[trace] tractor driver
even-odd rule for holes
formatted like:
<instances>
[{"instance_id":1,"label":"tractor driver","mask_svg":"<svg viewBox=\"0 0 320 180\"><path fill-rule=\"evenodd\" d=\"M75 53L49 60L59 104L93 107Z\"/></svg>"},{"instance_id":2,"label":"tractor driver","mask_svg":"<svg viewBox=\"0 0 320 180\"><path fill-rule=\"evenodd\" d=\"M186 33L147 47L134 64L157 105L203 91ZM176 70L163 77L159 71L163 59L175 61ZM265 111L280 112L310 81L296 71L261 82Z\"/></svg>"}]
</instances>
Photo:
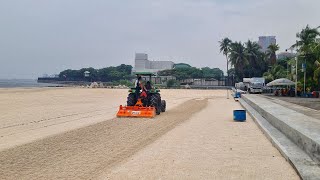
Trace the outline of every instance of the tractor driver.
<instances>
[{"instance_id":1,"label":"tractor driver","mask_svg":"<svg viewBox=\"0 0 320 180\"><path fill-rule=\"evenodd\" d=\"M140 95L140 91L142 88L141 87L142 83L141 85L141 79L142 79L141 75L137 75L137 78L135 82L135 91L136 99L138 99Z\"/></svg>"},{"instance_id":2,"label":"tractor driver","mask_svg":"<svg viewBox=\"0 0 320 180\"><path fill-rule=\"evenodd\" d=\"M149 81L148 80L145 87L147 91L151 90L152 88L151 82Z\"/></svg>"}]
</instances>

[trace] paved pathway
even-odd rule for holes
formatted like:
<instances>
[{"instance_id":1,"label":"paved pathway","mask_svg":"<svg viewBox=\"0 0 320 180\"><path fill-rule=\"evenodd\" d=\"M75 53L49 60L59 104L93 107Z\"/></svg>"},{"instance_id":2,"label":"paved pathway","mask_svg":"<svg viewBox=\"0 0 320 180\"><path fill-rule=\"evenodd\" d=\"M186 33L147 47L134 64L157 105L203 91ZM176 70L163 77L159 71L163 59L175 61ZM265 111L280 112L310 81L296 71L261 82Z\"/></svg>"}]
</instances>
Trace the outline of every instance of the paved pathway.
<instances>
[{"instance_id":1,"label":"paved pathway","mask_svg":"<svg viewBox=\"0 0 320 180\"><path fill-rule=\"evenodd\" d=\"M296 98L294 99L296 100L289 100L289 98L280 98L267 96L263 96L265 97L273 102L274 102L285 107L293 110L303 114L317 119L320 120L320 111L315 109L314 109L304 106L289 102L287 101L291 101L295 102L298 101L295 99L301 99L301 101L306 101L306 99ZM311 104L315 103L319 104L319 102L315 102L311 101L308 103ZM311 106L310 104L309 106Z\"/></svg>"}]
</instances>

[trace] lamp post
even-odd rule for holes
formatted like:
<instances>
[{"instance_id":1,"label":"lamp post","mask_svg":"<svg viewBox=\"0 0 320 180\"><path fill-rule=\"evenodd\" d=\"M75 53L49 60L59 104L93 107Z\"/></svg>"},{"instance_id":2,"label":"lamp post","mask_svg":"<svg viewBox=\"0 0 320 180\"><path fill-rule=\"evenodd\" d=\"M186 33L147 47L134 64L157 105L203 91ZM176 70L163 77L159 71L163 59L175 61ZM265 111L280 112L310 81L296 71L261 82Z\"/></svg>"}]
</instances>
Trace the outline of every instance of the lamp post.
<instances>
[{"instance_id":1,"label":"lamp post","mask_svg":"<svg viewBox=\"0 0 320 180\"><path fill-rule=\"evenodd\" d=\"M222 72L222 77L224 77L224 80L225 80L225 85L227 90L227 99L229 99L229 92L228 92L228 83L227 83L229 81L229 79L227 79L227 81L226 81L226 77L224 76L224 73ZM228 73L228 72L227 72ZM227 78L228 78L228 77Z\"/></svg>"},{"instance_id":2,"label":"lamp post","mask_svg":"<svg viewBox=\"0 0 320 180\"><path fill-rule=\"evenodd\" d=\"M295 96L297 96L297 85L298 81L297 83L298 77L298 51L296 48L297 53L295 57L296 62L295 67L295 72L296 70L295 75L296 73L295 82ZM291 50L291 55L293 52L293 47L288 48ZM296 46L298 43L298 41L296 41ZM287 49L286 50L287 52Z\"/></svg>"},{"instance_id":3,"label":"lamp post","mask_svg":"<svg viewBox=\"0 0 320 180\"><path fill-rule=\"evenodd\" d=\"M304 93L305 95L306 86L305 88L306 82L306 72L304 72Z\"/></svg>"},{"instance_id":4,"label":"lamp post","mask_svg":"<svg viewBox=\"0 0 320 180\"><path fill-rule=\"evenodd\" d=\"M298 74L298 70L297 72L298 66L297 67L298 63L298 58L296 55L295 60L296 60L296 64L295 68L296 72L295 85L295 94L297 97L297 84Z\"/></svg>"},{"instance_id":5,"label":"lamp post","mask_svg":"<svg viewBox=\"0 0 320 180\"><path fill-rule=\"evenodd\" d=\"M232 78L233 78L232 82L232 86L234 86L235 85L234 74L232 74Z\"/></svg>"}]
</instances>

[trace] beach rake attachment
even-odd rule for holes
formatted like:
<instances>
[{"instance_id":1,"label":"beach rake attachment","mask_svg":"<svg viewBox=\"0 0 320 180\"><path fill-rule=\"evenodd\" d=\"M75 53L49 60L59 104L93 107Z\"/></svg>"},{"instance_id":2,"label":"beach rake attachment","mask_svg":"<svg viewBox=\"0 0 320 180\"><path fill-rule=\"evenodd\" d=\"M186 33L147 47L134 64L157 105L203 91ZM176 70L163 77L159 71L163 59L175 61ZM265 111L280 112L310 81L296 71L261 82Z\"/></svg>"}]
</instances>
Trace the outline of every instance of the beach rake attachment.
<instances>
[{"instance_id":1,"label":"beach rake attachment","mask_svg":"<svg viewBox=\"0 0 320 180\"><path fill-rule=\"evenodd\" d=\"M156 116L156 111L155 107L144 107L142 102L141 99L138 99L137 103L133 106L124 106L120 105L119 110L117 114L117 117L130 117L147 118L152 118Z\"/></svg>"}]
</instances>

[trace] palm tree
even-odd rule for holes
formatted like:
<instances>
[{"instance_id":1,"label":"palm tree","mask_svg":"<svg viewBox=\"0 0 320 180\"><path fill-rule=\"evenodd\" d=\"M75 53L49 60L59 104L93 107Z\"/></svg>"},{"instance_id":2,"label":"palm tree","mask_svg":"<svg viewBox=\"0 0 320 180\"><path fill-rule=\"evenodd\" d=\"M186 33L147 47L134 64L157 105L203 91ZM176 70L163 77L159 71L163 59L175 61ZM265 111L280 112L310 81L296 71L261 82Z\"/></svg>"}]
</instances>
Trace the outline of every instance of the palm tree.
<instances>
[{"instance_id":1,"label":"palm tree","mask_svg":"<svg viewBox=\"0 0 320 180\"><path fill-rule=\"evenodd\" d=\"M248 40L245 44L246 50L247 55L248 55L247 59L249 64L249 76L251 77L257 75L255 74L260 74L263 70L264 63L262 62L261 53L260 48L261 50L261 48L258 43Z\"/></svg>"},{"instance_id":2,"label":"palm tree","mask_svg":"<svg viewBox=\"0 0 320 180\"><path fill-rule=\"evenodd\" d=\"M228 55L230 51L230 46L232 42L229 38L226 38L222 39L220 42L219 40L220 46L220 54L222 51L223 55L227 56L226 57L227 63L227 83L229 86L229 77L228 68L229 70L228 65L229 63L228 59Z\"/></svg>"},{"instance_id":3,"label":"palm tree","mask_svg":"<svg viewBox=\"0 0 320 180\"><path fill-rule=\"evenodd\" d=\"M276 44L273 44L269 45L267 52L267 53L269 57L269 63L272 67L275 63L276 65L276 51L280 50L279 49L279 46Z\"/></svg>"},{"instance_id":4,"label":"palm tree","mask_svg":"<svg viewBox=\"0 0 320 180\"><path fill-rule=\"evenodd\" d=\"M248 58L245 48L241 42L233 42L235 43L231 43L230 48L230 53L229 57L230 59L230 63L234 66L235 70L235 73L239 79L238 80L242 79L244 76L244 68L248 63L247 56Z\"/></svg>"},{"instance_id":5,"label":"palm tree","mask_svg":"<svg viewBox=\"0 0 320 180\"><path fill-rule=\"evenodd\" d=\"M286 69L283 66L279 65L275 65L270 69L269 70L269 71L264 73L263 76L266 80L268 82L272 81L276 79L282 78L286 78L287 77L286 73Z\"/></svg>"},{"instance_id":6,"label":"palm tree","mask_svg":"<svg viewBox=\"0 0 320 180\"><path fill-rule=\"evenodd\" d=\"M312 52L315 56L316 58L320 58L320 41L318 42L316 42L312 44L311 48Z\"/></svg>"},{"instance_id":7,"label":"palm tree","mask_svg":"<svg viewBox=\"0 0 320 180\"><path fill-rule=\"evenodd\" d=\"M296 36L299 40L293 45L291 46L294 47L299 48L300 53L306 54L310 52L310 46L314 43L316 42L316 37L320 35L320 33L318 30L320 27L320 26L316 28L310 28L308 24L306 27L307 28L302 29L301 32L297 33Z\"/></svg>"},{"instance_id":8,"label":"palm tree","mask_svg":"<svg viewBox=\"0 0 320 180\"><path fill-rule=\"evenodd\" d=\"M309 77L313 75L315 77L313 78L318 77L319 72L319 68L314 66L315 61L320 59L319 58L317 51L317 47L318 41L317 43L317 38L320 34L319 30L320 26L316 28L312 28L308 25L298 33L297 32L296 36L298 39L294 45L292 47L298 48L297 49L297 51L299 55L299 59L305 63L307 67L306 75L307 77L307 83L306 81L307 85L309 80L310 83L308 76ZM314 82L313 84L312 82L313 86L315 86Z\"/></svg>"},{"instance_id":9,"label":"palm tree","mask_svg":"<svg viewBox=\"0 0 320 180\"><path fill-rule=\"evenodd\" d=\"M317 59L314 64L315 65L315 69L313 73L314 73L313 75L313 79L317 82L318 86L318 89L320 89L320 42L317 42L312 45L312 51Z\"/></svg>"}]
</instances>

